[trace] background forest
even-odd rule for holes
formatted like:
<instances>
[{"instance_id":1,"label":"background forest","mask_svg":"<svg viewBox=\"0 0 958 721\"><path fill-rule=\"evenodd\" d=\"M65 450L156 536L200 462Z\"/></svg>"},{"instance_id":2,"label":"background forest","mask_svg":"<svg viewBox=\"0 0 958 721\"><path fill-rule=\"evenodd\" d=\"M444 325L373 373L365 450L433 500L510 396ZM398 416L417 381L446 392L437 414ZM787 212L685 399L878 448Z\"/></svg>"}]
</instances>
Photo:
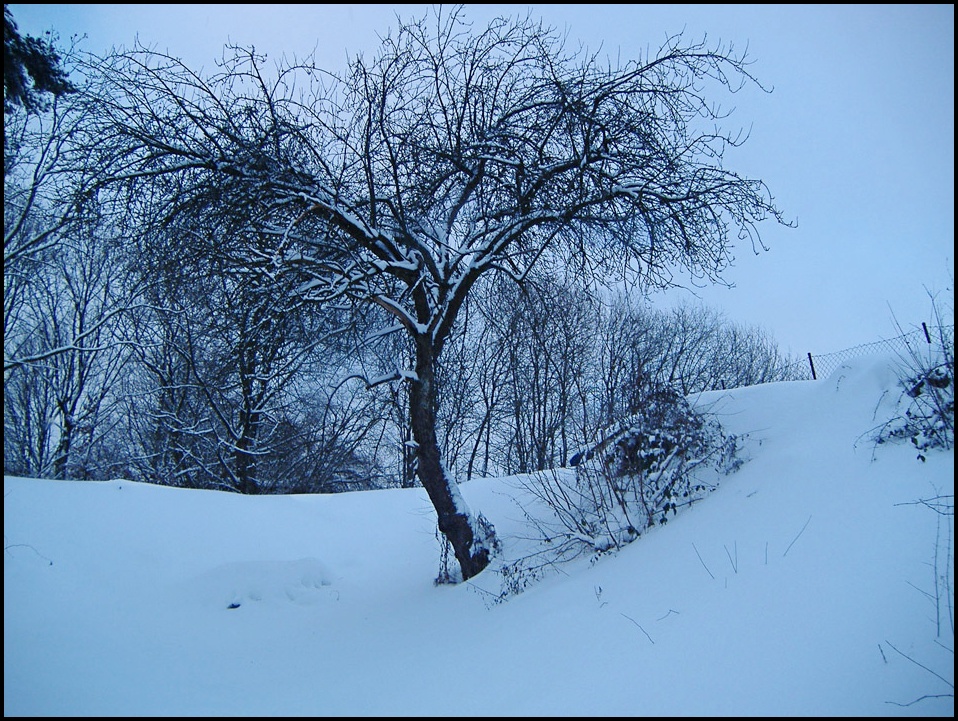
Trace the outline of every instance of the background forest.
<instances>
[{"instance_id":1,"label":"background forest","mask_svg":"<svg viewBox=\"0 0 958 721\"><path fill-rule=\"evenodd\" d=\"M342 302L308 302L299 277L273 274L266 261L269 237L248 237L249 210L223 201L230 188L208 174L199 186L156 164L164 144L177 143L180 124L214 109L182 106L181 117L160 118L149 93L174 80L194 83L178 93L192 101L210 87L171 59L135 53L99 59L69 51L61 58L51 40L21 39L6 8L7 51L53 62L45 71L5 62L4 472L22 476L81 479L124 478L176 486L256 493L326 492L414 485L417 481L405 370L414 366L415 346L394 319ZM476 283L458 315L437 370L437 416L442 458L458 478L527 472L560 466L616 420L634 413L651 390L669 384L685 394L798 377L794 359L784 356L766 330L741 326L701 304L659 309L646 302L641 289L614 291L568 265L543 263L521 279L488 276ZM123 97L154 146L135 174L128 137L96 132L115 121ZM254 65L237 65L218 81L243 86L232 96L236 108L247 107L245 133L256 134L268 105L256 105L243 83L266 82ZM174 213L163 198L184 200ZM172 89L160 98L178 102Z\"/></svg>"}]
</instances>

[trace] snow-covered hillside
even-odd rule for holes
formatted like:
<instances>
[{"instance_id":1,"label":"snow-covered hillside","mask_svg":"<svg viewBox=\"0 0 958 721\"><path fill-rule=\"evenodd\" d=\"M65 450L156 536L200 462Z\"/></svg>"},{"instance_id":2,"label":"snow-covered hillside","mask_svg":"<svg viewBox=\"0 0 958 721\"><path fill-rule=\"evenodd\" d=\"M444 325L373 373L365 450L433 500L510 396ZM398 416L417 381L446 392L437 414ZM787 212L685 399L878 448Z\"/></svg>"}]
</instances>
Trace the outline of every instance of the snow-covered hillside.
<instances>
[{"instance_id":1,"label":"snow-covered hillside","mask_svg":"<svg viewBox=\"0 0 958 721\"><path fill-rule=\"evenodd\" d=\"M872 430L902 408L892 358L872 357L844 365L826 380L772 384L707 394L695 400L732 433L744 435L746 463L711 495L619 552L575 560L506 602L493 602L502 581L491 568L467 584L436 586L441 554L432 509L421 488L324 496L244 496L114 481L103 483L4 478L4 714L21 715L954 715L953 507L941 514L928 499L954 498L954 452L936 450L920 462L910 444L874 444ZM518 479L477 479L461 487L468 503L496 525L508 560L531 534L515 501Z\"/></svg>"}]
</instances>

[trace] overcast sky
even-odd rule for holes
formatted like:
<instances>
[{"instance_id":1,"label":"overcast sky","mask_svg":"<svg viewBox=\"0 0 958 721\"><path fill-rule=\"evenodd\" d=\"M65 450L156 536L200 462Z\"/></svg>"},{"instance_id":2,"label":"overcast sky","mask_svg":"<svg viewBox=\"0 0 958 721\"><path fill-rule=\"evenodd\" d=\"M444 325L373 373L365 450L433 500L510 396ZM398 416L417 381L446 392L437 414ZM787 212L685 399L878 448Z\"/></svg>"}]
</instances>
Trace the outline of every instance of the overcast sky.
<instances>
[{"instance_id":1,"label":"overcast sky","mask_svg":"<svg viewBox=\"0 0 958 721\"><path fill-rule=\"evenodd\" d=\"M751 130L746 146L726 156L726 167L767 182L781 210L798 225L793 230L766 223L762 237L771 250L755 255L749 247L738 248L736 265L725 275L735 288L707 288L696 291L708 305L725 311L731 320L768 329L786 353L825 353L895 335L892 310L906 330L932 318L926 289L938 293L954 286L954 5L585 5L467 5L467 17L482 27L495 15L527 12L568 33L569 40L628 59L657 48L668 35L683 32L691 40L719 40L749 51L753 72L773 93L746 92L734 97L733 125ZM12 5L20 32L36 36L53 29L63 47L73 35L85 35L80 48L98 53L139 42L178 56L194 67L211 69L227 42L252 46L274 58L314 54L320 67L343 70L347 54L374 54L381 36L396 25L396 16L419 17L427 5Z\"/></svg>"}]
</instances>

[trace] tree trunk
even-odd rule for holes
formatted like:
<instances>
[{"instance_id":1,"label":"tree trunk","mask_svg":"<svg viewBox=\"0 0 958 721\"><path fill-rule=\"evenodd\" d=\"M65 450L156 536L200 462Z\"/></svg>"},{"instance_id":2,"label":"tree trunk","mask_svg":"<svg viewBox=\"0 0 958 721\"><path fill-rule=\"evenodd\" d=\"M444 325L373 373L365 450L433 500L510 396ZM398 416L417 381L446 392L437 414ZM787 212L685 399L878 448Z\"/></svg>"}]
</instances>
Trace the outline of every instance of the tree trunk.
<instances>
[{"instance_id":1,"label":"tree trunk","mask_svg":"<svg viewBox=\"0 0 958 721\"><path fill-rule=\"evenodd\" d=\"M67 471L73 437L74 425L69 414L64 414L60 438L53 459L53 478L60 480L67 480Z\"/></svg>"},{"instance_id":2,"label":"tree trunk","mask_svg":"<svg viewBox=\"0 0 958 721\"><path fill-rule=\"evenodd\" d=\"M68 467L76 428L75 409L72 404L69 408L66 401L61 400L57 402L61 418L60 438L53 459L53 478L60 480L67 480Z\"/></svg>"},{"instance_id":3,"label":"tree trunk","mask_svg":"<svg viewBox=\"0 0 958 721\"><path fill-rule=\"evenodd\" d=\"M260 489L256 479L256 465L257 459L253 451L257 426L254 424L249 427L241 426L243 435L236 441L234 455L234 467L233 474L238 484L237 490L242 494L253 495L260 493Z\"/></svg>"},{"instance_id":4,"label":"tree trunk","mask_svg":"<svg viewBox=\"0 0 958 721\"><path fill-rule=\"evenodd\" d=\"M247 348L240 351L241 362L239 367L242 393L242 406L239 412L239 437L235 442L233 475L238 483L238 492L249 495L260 493L260 489L256 479L257 459L255 448L263 416L258 409L264 394L262 390L258 391L254 388L256 365L244 358Z\"/></svg>"},{"instance_id":5,"label":"tree trunk","mask_svg":"<svg viewBox=\"0 0 958 721\"><path fill-rule=\"evenodd\" d=\"M481 572L490 563L490 555L496 544L494 527L482 517L474 518L461 496L456 481L446 470L441 460L436 430L435 353L428 338L418 337L416 341L417 350L416 363L417 378L410 383L410 417L413 437L417 445L418 459L417 473L437 513L439 528L451 545L460 567L463 580L467 580Z\"/></svg>"}]
</instances>

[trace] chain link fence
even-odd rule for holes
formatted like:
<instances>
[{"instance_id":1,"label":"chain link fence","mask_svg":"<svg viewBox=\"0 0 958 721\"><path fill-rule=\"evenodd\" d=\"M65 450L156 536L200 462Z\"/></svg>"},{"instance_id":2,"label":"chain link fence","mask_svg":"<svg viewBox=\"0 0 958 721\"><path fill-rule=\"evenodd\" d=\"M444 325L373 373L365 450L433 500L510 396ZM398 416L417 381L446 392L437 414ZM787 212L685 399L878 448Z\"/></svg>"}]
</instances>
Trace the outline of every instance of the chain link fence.
<instances>
[{"instance_id":1,"label":"chain link fence","mask_svg":"<svg viewBox=\"0 0 958 721\"><path fill-rule=\"evenodd\" d=\"M923 327L897 337L860 345L827 354L815 355L808 353L806 361L799 361L783 369L783 375L790 380L812 380L826 378L844 362L853 358L874 354L891 352L904 357L909 357L919 350L920 346L940 345L943 341L953 347L954 339L954 325L929 327L922 323Z\"/></svg>"}]
</instances>

